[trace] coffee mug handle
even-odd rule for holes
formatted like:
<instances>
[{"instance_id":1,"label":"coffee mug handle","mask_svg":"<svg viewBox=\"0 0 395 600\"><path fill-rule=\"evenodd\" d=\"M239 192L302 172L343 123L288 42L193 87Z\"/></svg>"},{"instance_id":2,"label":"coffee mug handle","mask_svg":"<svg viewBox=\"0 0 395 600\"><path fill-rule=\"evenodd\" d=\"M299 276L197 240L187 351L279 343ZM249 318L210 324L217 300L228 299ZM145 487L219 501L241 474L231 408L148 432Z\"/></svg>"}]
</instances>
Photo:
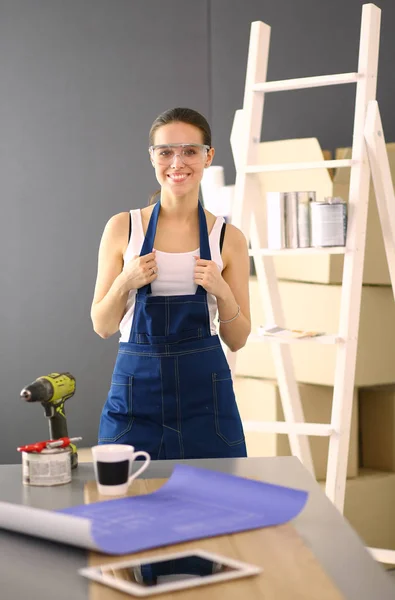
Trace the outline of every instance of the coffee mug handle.
<instances>
[{"instance_id":1,"label":"coffee mug handle","mask_svg":"<svg viewBox=\"0 0 395 600\"><path fill-rule=\"evenodd\" d=\"M150 455L147 452L143 451L138 451L133 454L133 458L132 460L134 461L136 457L140 456L144 456L145 457L145 461L144 462L141 466L134 474L129 477L128 482L128 487L136 477L140 474L145 471L149 464L151 459Z\"/></svg>"}]
</instances>

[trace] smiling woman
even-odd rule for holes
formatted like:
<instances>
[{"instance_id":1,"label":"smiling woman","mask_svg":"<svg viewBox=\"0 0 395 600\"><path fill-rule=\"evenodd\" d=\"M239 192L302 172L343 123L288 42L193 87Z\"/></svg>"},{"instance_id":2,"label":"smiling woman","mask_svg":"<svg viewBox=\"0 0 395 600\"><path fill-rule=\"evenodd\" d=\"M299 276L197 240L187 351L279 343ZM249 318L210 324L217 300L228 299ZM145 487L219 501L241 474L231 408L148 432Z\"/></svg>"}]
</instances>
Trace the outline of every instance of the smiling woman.
<instances>
[{"instance_id":1,"label":"smiling woman","mask_svg":"<svg viewBox=\"0 0 395 600\"><path fill-rule=\"evenodd\" d=\"M190 130L190 137L185 144L187 147L192 145L192 140L196 139L197 143L193 145L198 153L197 148L200 148L200 161L191 160L190 164L200 165L207 167L211 165L215 152L211 145L211 129L206 119L199 113L190 109L177 108L164 112L156 118L151 127L149 135L149 141L150 145L149 150L153 164L163 164L165 155L167 154L166 149L170 152L169 156L174 158L177 154L176 150L177 144L172 144L174 154L172 155L168 145L169 144L163 143L163 139L168 140L171 136L168 130L162 131L165 126L183 124L182 131L178 132L179 126L174 132L175 137L179 134L188 136ZM173 179L182 174L186 178L186 173L173 173ZM151 197L151 203L161 191L159 190ZM188 125L190 126L189 132L184 128ZM172 164L170 159L165 165ZM173 137L173 142L179 138ZM183 160L180 165L187 163ZM207 160L206 164L204 161L205 157ZM161 148L165 151L161 153ZM162 153L162 159L159 157Z\"/></svg>"},{"instance_id":2,"label":"smiling woman","mask_svg":"<svg viewBox=\"0 0 395 600\"><path fill-rule=\"evenodd\" d=\"M190 143L182 144L170 143L172 144L162 144L149 146L149 150L153 164L168 167L174 163L177 156L180 156L183 165L188 166L196 166L204 164L204 160L208 158L208 154L211 149L209 145L201 144L194 144ZM178 171L172 171L167 175L172 182L176 183L184 183L190 174L189 172L176 170ZM153 197L151 203L156 195L160 193L160 189Z\"/></svg>"},{"instance_id":3,"label":"smiling woman","mask_svg":"<svg viewBox=\"0 0 395 600\"><path fill-rule=\"evenodd\" d=\"M244 435L234 395L231 374L218 336L234 351L243 346L250 332L250 317L248 287L249 263L247 244L243 234L231 224L225 225L222 217L216 217L204 209L199 201L199 188L204 169L211 165L215 152L211 144L211 130L205 118L192 109L176 108L159 115L151 127L149 138L149 156L160 186L160 199L152 206L115 215L106 225L99 250L98 272L91 314L95 331L105 339L120 329L120 344L109 393L102 412L99 430L99 443L126 443L148 452L153 459L165 459L246 456Z\"/></svg>"}]
</instances>

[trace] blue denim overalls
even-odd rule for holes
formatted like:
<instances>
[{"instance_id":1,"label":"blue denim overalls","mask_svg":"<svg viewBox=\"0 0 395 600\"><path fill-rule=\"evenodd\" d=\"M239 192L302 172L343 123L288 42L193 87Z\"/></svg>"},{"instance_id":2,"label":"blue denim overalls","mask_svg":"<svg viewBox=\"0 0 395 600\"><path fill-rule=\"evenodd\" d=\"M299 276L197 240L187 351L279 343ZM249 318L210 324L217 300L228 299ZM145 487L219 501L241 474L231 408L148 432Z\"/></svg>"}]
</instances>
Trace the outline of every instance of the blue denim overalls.
<instances>
[{"instance_id":1,"label":"blue denim overalls","mask_svg":"<svg viewBox=\"0 0 395 600\"><path fill-rule=\"evenodd\" d=\"M137 290L135 307L129 342L120 342L109 393L101 415L99 431L99 444L112 443L124 443L148 452L152 459L179 459L229 457L246 457L246 449L243 430L235 399L229 367L217 335L211 335L207 295L204 287L198 286L195 295L173 296L151 296L151 286L147 285ZM153 249L160 207L159 201L152 213L140 255L147 255ZM199 201L200 258L211 260L207 224L203 208Z\"/></svg>"}]
</instances>

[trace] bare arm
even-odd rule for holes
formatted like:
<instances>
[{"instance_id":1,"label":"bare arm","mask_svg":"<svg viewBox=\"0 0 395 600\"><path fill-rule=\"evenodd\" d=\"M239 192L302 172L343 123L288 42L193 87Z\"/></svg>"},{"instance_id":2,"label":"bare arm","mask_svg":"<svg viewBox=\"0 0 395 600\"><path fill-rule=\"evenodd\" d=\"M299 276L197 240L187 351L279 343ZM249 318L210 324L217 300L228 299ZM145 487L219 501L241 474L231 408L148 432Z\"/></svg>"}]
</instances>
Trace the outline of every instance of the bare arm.
<instances>
[{"instance_id":1,"label":"bare arm","mask_svg":"<svg viewBox=\"0 0 395 600\"><path fill-rule=\"evenodd\" d=\"M124 313L129 292L122 276L124 250L126 249L129 226L129 213L124 212L113 216L105 226L100 245L98 259L98 269L93 301L91 309L91 315L94 331L103 338L108 338L117 331Z\"/></svg>"},{"instance_id":2,"label":"bare arm","mask_svg":"<svg viewBox=\"0 0 395 600\"><path fill-rule=\"evenodd\" d=\"M251 330L249 298L249 262L247 242L242 232L232 225L227 225L222 254L223 258L224 268L221 274L216 263L211 260L201 259L197 256L195 257L196 263L194 277L194 282L201 285L210 293L216 296L220 321L226 321L220 323L219 333L223 341L232 351L236 351L244 346Z\"/></svg>"},{"instance_id":3,"label":"bare arm","mask_svg":"<svg viewBox=\"0 0 395 600\"><path fill-rule=\"evenodd\" d=\"M157 268L154 251L141 257L136 255L124 265L123 257L128 241L129 222L130 214L124 212L116 215L109 220L104 230L100 245L98 263L98 271L94 295L91 310L91 316L95 332L103 338L108 338L118 330L120 322L125 313L126 304L130 290L136 290L156 279L157 275Z\"/></svg>"},{"instance_id":4,"label":"bare arm","mask_svg":"<svg viewBox=\"0 0 395 600\"><path fill-rule=\"evenodd\" d=\"M228 323L220 323L219 335L231 351L237 351L244 346L251 331L249 288L249 281L250 267L247 243L242 231L227 223L223 249L224 269L222 273L222 278L226 284L217 299L219 318L222 322L231 319L238 313L238 305L241 309L238 317Z\"/></svg>"}]
</instances>

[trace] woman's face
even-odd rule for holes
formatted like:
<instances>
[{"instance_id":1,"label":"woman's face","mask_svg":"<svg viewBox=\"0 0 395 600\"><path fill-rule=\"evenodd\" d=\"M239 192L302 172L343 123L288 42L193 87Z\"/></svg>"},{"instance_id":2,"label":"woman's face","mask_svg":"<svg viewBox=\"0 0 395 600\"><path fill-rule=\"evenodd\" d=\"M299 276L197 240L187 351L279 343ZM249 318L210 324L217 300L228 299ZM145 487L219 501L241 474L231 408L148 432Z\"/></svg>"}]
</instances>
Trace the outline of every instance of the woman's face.
<instances>
[{"instance_id":1,"label":"woman's face","mask_svg":"<svg viewBox=\"0 0 395 600\"><path fill-rule=\"evenodd\" d=\"M154 146L160 146L168 144L180 144L180 146L172 147L170 151L166 149L155 151L154 156L151 152L151 161L155 169L156 178L163 189L168 190L173 196L184 196L191 192L197 192L202 178L204 169L211 164L214 154L214 148L207 152L197 147L183 149L181 144L204 145L203 134L200 129L192 125L180 122L175 122L162 126L156 130L154 138Z\"/></svg>"}]
</instances>

